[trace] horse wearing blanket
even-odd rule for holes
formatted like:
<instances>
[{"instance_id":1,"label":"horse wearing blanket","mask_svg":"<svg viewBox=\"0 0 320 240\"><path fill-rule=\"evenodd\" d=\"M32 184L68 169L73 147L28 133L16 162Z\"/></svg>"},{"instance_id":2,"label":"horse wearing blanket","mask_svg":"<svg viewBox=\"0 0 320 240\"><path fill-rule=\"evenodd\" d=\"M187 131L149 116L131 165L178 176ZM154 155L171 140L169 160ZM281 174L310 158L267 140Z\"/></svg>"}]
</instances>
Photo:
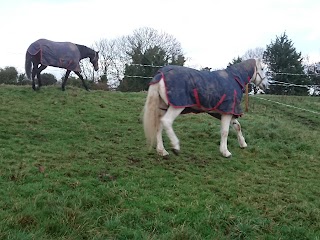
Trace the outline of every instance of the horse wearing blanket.
<instances>
[{"instance_id":1,"label":"horse wearing blanket","mask_svg":"<svg viewBox=\"0 0 320 240\"><path fill-rule=\"evenodd\" d=\"M65 90L65 86L70 73L73 71L82 81L84 87L87 91L88 88L80 72L81 72L79 61L85 58L89 58L93 66L95 71L97 71L99 67L98 68L99 53L83 45L76 44L69 42L56 42L45 39L39 39L31 44L28 48L26 54L25 65L25 69L28 79L32 79L32 87L35 91L37 89L35 81L35 76L37 76L38 84L38 90L41 86L41 73L47 66L51 66L56 67L67 69L64 79L62 83L62 90Z\"/></svg>"},{"instance_id":2,"label":"horse wearing blanket","mask_svg":"<svg viewBox=\"0 0 320 240\"><path fill-rule=\"evenodd\" d=\"M268 82L265 76L265 72L260 59L250 59L230 66L225 69L212 72L206 71L200 71L187 67L171 65L161 68L151 81L144 109L144 114L143 121L145 134L148 142L152 147L156 142L156 148L159 155L164 156L169 154L164 147L162 137L162 131L164 128L171 142L174 154L177 154L180 150L179 140L173 130L172 125L178 115L188 113L199 113L204 112L221 120L221 132L220 151L224 157L232 156L227 147L227 139L231 122L237 133L237 137L241 148L247 147L247 145L241 131L241 126L237 118L243 114L240 104L246 85L250 82L263 89L267 87Z\"/></svg>"}]
</instances>

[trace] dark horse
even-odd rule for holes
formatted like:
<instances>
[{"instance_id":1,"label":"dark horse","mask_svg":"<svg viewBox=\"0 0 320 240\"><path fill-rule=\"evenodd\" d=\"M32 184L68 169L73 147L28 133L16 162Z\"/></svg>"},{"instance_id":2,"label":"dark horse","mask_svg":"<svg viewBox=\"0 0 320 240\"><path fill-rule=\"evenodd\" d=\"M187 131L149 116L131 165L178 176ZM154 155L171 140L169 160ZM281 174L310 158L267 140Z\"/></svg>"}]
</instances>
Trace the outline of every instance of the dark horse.
<instances>
[{"instance_id":1,"label":"dark horse","mask_svg":"<svg viewBox=\"0 0 320 240\"><path fill-rule=\"evenodd\" d=\"M62 83L62 90L64 91L67 80L71 71L75 72L75 73L82 81L83 85L86 90L89 90L80 72L81 72L79 61L85 58L90 58L90 61L93 65L95 71L99 70L98 63L99 57L97 52L85 46L68 42L56 42L44 39L39 39L30 45L26 52L25 69L27 77L32 80L32 89L36 91L35 76L37 76L39 90L41 86L41 73L47 66L51 66L56 67L67 69L64 79ZM32 78L30 77L32 72Z\"/></svg>"}]
</instances>

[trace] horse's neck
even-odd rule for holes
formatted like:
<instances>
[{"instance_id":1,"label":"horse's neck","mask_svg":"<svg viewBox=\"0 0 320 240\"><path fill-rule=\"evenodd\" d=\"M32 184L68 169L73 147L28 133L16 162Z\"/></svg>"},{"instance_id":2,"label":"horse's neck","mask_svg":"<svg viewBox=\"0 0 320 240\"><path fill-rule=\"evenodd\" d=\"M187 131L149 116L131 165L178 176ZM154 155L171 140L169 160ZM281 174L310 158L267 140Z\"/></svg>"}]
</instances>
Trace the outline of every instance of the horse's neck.
<instances>
[{"instance_id":1,"label":"horse's neck","mask_svg":"<svg viewBox=\"0 0 320 240\"><path fill-rule=\"evenodd\" d=\"M92 52L94 51L89 48L83 45L76 44L77 48L78 47L80 54L80 58L83 59L89 57L95 53Z\"/></svg>"}]
</instances>

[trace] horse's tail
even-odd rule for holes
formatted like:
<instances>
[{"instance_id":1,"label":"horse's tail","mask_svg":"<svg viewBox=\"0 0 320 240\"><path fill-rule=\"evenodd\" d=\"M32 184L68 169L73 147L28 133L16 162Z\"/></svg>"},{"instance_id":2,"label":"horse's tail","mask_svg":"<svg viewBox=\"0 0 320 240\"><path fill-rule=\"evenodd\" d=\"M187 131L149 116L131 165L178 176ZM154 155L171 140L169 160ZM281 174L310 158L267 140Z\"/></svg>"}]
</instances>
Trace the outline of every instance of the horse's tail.
<instances>
[{"instance_id":1,"label":"horse's tail","mask_svg":"<svg viewBox=\"0 0 320 240\"><path fill-rule=\"evenodd\" d=\"M32 66L31 55L27 50L26 54L25 63L25 69L26 75L28 79L31 79L31 72Z\"/></svg>"},{"instance_id":2,"label":"horse's tail","mask_svg":"<svg viewBox=\"0 0 320 240\"><path fill-rule=\"evenodd\" d=\"M160 125L160 120L161 116L159 88L159 84L157 83L158 84L153 84L149 86L149 88L146 101L144 108L143 121L145 137L146 137L147 143L150 147L154 146L156 141L156 135Z\"/></svg>"}]
</instances>

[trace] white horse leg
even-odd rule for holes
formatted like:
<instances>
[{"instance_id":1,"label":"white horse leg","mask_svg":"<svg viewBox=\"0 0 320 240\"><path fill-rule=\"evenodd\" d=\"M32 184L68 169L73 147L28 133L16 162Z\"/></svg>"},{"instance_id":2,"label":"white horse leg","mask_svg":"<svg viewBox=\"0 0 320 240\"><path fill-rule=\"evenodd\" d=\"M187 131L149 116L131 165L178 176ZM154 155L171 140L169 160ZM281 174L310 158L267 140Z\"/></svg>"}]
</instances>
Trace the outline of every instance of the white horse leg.
<instances>
[{"instance_id":1,"label":"white horse leg","mask_svg":"<svg viewBox=\"0 0 320 240\"><path fill-rule=\"evenodd\" d=\"M159 94L162 101L159 102L159 109L160 107L159 116L160 119L166 114L166 110L168 107L168 101L166 97L166 92L165 85L163 79L161 79L158 84L159 84ZM161 120L159 125L156 136L157 144L156 149L159 155L161 156L165 156L169 155L169 154L164 147L162 135L163 127Z\"/></svg>"},{"instance_id":2,"label":"white horse leg","mask_svg":"<svg viewBox=\"0 0 320 240\"><path fill-rule=\"evenodd\" d=\"M221 117L221 136L220 147L220 151L224 157L230 157L231 155L227 148L227 141L229 130L230 124L232 117L232 115L228 115L222 114Z\"/></svg>"},{"instance_id":3,"label":"white horse leg","mask_svg":"<svg viewBox=\"0 0 320 240\"><path fill-rule=\"evenodd\" d=\"M173 130L172 125L174 121L180 114L184 109L185 108L174 108L170 106L169 107L167 111L160 121L161 121L161 125L160 129L164 128L170 140L173 150L173 151L177 155L180 150L179 140ZM159 140L158 143L159 145ZM161 148L161 143L160 146Z\"/></svg>"},{"instance_id":4,"label":"white horse leg","mask_svg":"<svg viewBox=\"0 0 320 240\"><path fill-rule=\"evenodd\" d=\"M157 133L156 137L157 141L156 151L157 149L157 151L160 156L165 156L169 155L169 154L164 147L163 142L162 135L163 127L161 123L160 123Z\"/></svg>"},{"instance_id":5,"label":"white horse leg","mask_svg":"<svg viewBox=\"0 0 320 240\"><path fill-rule=\"evenodd\" d=\"M241 148L246 148L247 146L247 144L244 137L243 137L241 129L241 126L238 120L234 118L231 119L233 127L235 130L237 134L238 141Z\"/></svg>"},{"instance_id":6,"label":"white horse leg","mask_svg":"<svg viewBox=\"0 0 320 240\"><path fill-rule=\"evenodd\" d=\"M157 144L156 149L159 155L164 156L170 155L169 154L165 149L163 144L163 140L162 136L163 126L161 122L161 120L157 131L156 138ZM160 107L159 115L160 119L163 117L166 112L166 110L161 110L169 107L163 102L160 102L159 108Z\"/></svg>"}]
</instances>

